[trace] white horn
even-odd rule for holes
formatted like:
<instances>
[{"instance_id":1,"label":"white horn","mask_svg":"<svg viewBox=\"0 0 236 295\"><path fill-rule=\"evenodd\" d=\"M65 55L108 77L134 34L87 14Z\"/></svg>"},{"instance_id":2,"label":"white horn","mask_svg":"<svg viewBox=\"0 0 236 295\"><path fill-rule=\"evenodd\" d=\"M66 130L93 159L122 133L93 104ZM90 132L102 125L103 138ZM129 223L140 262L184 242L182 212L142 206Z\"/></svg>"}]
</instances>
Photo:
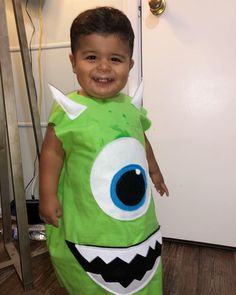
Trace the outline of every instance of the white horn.
<instances>
[{"instance_id":1,"label":"white horn","mask_svg":"<svg viewBox=\"0 0 236 295\"><path fill-rule=\"evenodd\" d=\"M48 85L52 93L53 98L57 101L57 102L67 114L70 119L73 120L77 118L81 113L87 109L87 107L73 101L63 94L60 90L49 84Z\"/></svg>"},{"instance_id":2,"label":"white horn","mask_svg":"<svg viewBox=\"0 0 236 295\"><path fill-rule=\"evenodd\" d=\"M136 108L140 110L142 105L143 92L144 86L143 80L142 80L134 94L133 98L131 102Z\"/></svg>"}]
</instances>

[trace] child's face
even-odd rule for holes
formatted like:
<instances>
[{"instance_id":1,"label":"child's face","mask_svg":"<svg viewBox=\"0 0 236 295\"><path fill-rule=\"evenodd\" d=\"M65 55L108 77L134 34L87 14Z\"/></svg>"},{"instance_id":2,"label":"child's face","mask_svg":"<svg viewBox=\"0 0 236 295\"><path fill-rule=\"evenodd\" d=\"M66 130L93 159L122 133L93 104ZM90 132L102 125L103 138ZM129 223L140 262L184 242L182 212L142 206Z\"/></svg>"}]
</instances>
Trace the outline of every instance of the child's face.
<instances>
[{"instance_id":1,"label":"child's face","mask_svg":"<svg viewBox=\"0 0 236 295\"><path fill-rule=\"evenodd\" d=\"M79 47L74 55L70 55L70 59L72 64L73 70L76 75L81 88L80 93L81 95L90 96L103 99L115 96L120 91L123 89L127 82L129 73L133 65L133 61L130 57L130 51L128 45L119 36L113 35L102 35L94 33L80 38L79 43Z\"/></svg>"}]
</instances>

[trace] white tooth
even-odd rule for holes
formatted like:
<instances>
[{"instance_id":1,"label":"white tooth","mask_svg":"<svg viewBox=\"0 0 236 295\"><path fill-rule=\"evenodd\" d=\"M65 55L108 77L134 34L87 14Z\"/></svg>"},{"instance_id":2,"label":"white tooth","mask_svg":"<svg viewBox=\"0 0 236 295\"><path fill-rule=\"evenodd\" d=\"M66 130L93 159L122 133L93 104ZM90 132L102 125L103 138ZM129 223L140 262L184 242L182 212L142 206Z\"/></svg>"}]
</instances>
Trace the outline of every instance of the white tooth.
<instances>
[{"instance_id":1,"label":"white tooth","mask_svg":"<svg viewBox=\"0 0 236 295\"><path fill-rule=\"evenodd\" d=\"M155 249L156 243L157 240L161 245L162 243L161 233L160 230L156 232L156 234L151 237L149 241L149 246L153 249Z\"/></svg>"},{"instance_id":2,"label":"white tooth","mask_svg":"<svg viewBox=\"0 0 236 295\"><path fill-rule=\"evenodd\" d=\"M142 248L140 248L137 254L137 252L136 251L136 255L139 254L144 257L146 257L149 249L149 245L147 244L142 246L144 247Z\"/></svg>"},{"instance_id":3,"label":"white tooth","mask_svg":"<svg viewBox=\"0 0 236 295\"><path fill-rule=\"evenodd\" d=\"M156 241L156 236L155 236L151 238L149 242L149 246L153 249L155 249Z\"/></svg>"},{"instance_id":4,"label":"white tooth","mask_svg":"<svg viewBox=\"0 0 236 295\"><path fill-rule=\"evenodd\" d=\"M142 243L136 246L131 247L127 248L111 248L88 246L80 245L76 245L77 250L78 250L83 257L89 262L90 262L97 257L100 257L104 262L108 263L118 257L124 261L128 263L138 254L139 254L145 257L147 256L147 253L150 247L153 249L155 249L157 239L160 244L161 242L161 235L159 230L158 232Z\"/></svg>"},{"instance_id":5,"label":"white tooth","mask_svg":"<svg viewBox=\"0 0 236 295\"><path fill-rule=\"evenodd\" d=\"M158 242L160 242L158 243L162 245L162 238L160 230L156 233L158 234L156 236Z\"/></svg>"},{"instance_id":6,"label":"white tooth","mask_svg":"<svg viewBox=\"0 0 236 295\"><path fill-rule=\"evenodd\" d=\"M97 250L96 247L87 246L79 245L75 245L76 248L85 259L89 262L90 262L98 256Z\"/></svg>"}]
</instances>

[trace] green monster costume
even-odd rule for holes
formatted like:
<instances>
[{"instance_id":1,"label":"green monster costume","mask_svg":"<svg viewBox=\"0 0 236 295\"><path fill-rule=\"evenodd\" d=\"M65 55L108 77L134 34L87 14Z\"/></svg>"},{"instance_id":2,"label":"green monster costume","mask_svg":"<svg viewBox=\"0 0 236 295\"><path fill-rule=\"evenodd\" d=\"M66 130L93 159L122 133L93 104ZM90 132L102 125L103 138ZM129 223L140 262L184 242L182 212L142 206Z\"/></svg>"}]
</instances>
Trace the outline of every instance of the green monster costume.
<instances>
[{"instance_id":1,"label":"green monster costume","mask_svg":"<svg viewBox=\"0 0 236 295\"><path fill-rule=\"evenodd\" d=\"M85 97L73 92L66 97L58 89L49 85L56 103L49 120L54 126L56 135L62 143L65 154L65 158L59 181L58 196L64 213L57 228L47 224L47 242L52 261L59 280L70 294L77 295L122 294L158 295L162 294L161 253L161 236L151 193L148 166L146 158L144 132L150 126L150 122L147 118L145 110L141 106L141 87L136 93L133 99L121 93L110 99L100 99Z\"/></svg>"}]
</instances>

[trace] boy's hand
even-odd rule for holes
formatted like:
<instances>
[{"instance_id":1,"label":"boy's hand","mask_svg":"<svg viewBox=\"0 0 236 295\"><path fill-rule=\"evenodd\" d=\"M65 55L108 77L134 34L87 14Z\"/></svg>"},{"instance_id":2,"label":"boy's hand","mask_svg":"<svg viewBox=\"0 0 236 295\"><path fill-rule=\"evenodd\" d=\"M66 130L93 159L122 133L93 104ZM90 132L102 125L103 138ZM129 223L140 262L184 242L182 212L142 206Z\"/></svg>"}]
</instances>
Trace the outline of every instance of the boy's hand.
<instances>
[{"instance_id":1,"label":"boy's hand","mask_svg":"<svg viewBox=\"0 0 236 295\"><path fill-rule=\"evenodd\" d=\"M150 176L155 187L158 193L162 196L165 194L167 195L165 196L169 196L169 192L167 187L164 181L162 174L154 173L150 175Z\"/></svg>"},{"instance_id":2,"label":"boy's hand","mask_svg":"<svg viewBox=\"0 0 236 295\"><path fill-rule=\"evenodd\" d=\"M46 199L46 201L42 200L40 200L39 207L39 213L41 220L43 220L46 224L50 224L56 227L59 227L58 220L62 215L62 212L60 204L57 197L55 196L56 197L51 197Z\"/></svg>"}]
</instances>

